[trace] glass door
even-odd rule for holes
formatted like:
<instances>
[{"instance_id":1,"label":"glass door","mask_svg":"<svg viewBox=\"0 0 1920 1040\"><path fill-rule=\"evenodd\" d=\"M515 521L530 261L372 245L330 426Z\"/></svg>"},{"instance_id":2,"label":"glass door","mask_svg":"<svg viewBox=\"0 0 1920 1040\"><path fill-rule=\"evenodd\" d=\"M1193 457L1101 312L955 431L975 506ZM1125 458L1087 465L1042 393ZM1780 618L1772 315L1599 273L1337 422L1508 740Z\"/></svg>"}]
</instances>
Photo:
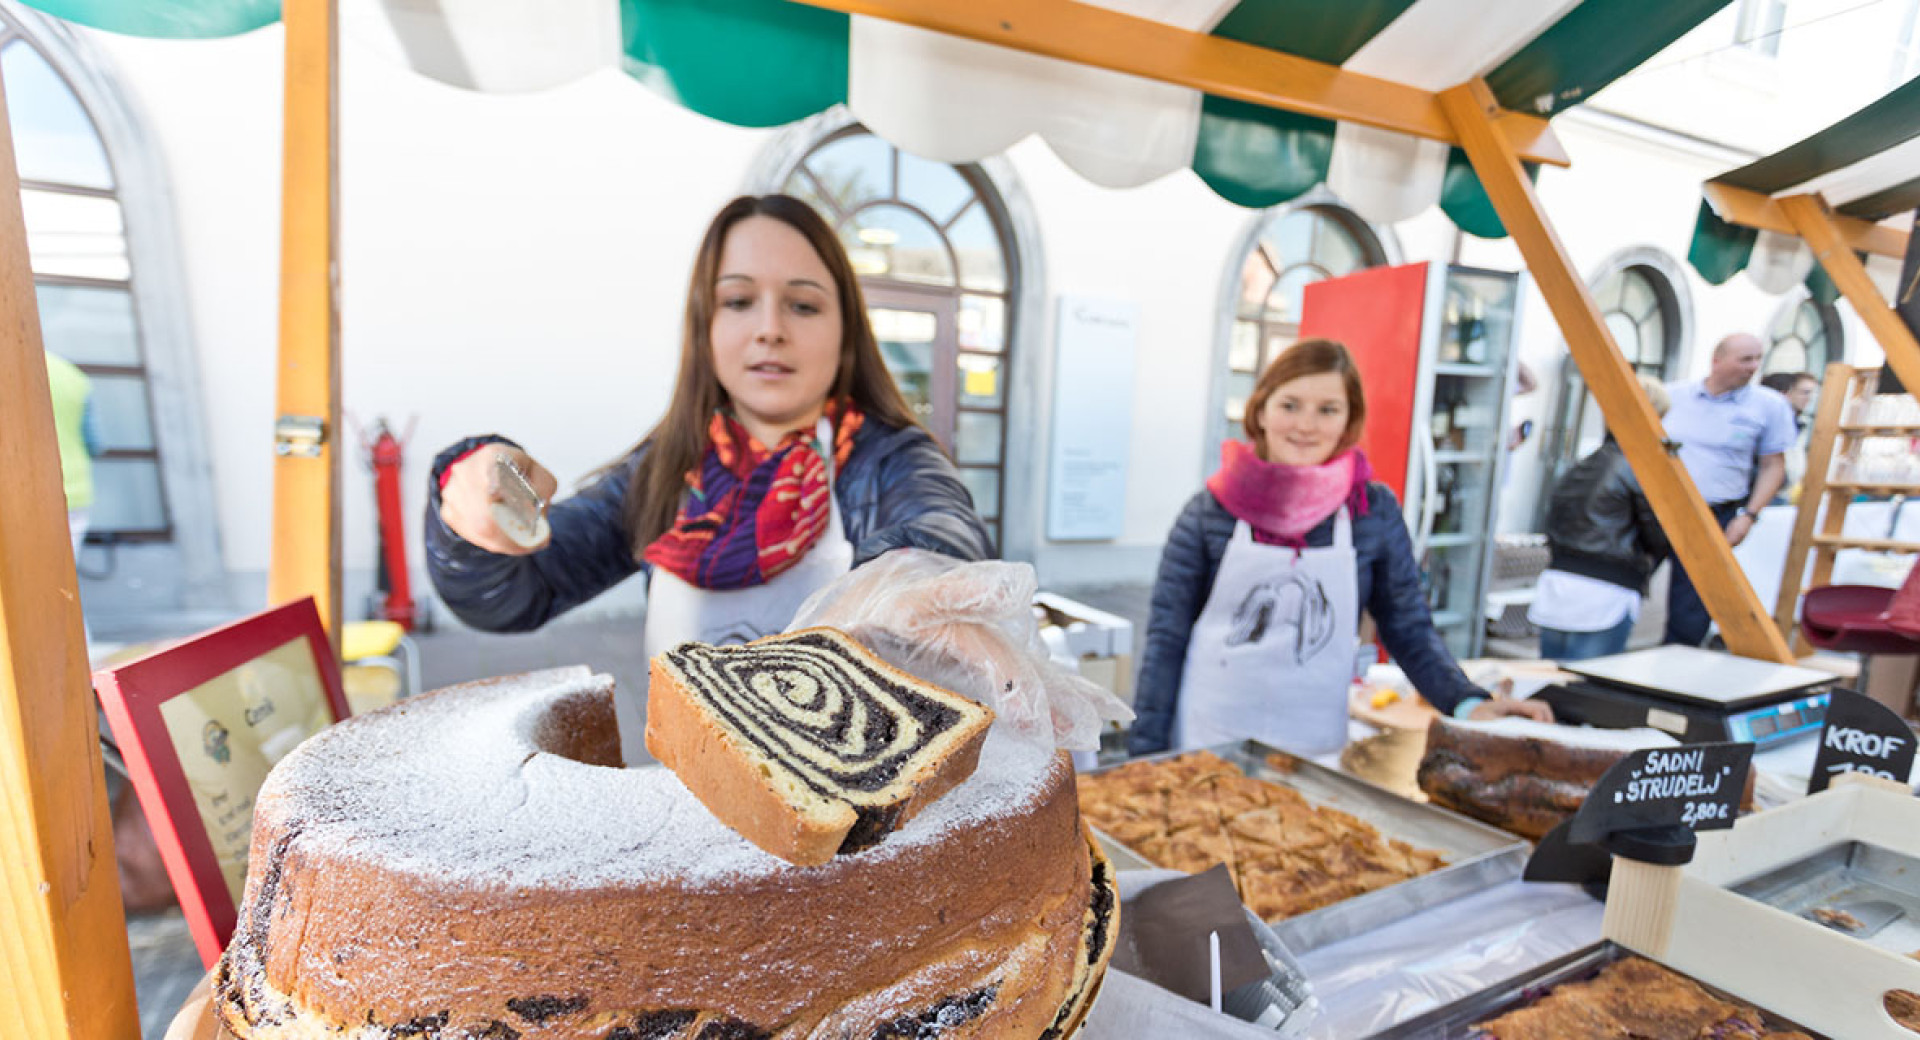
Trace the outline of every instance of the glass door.
<instances>
[{"instance_id":1,"label":"glass door","mask_svg":"<svg viewBox=\"0 0 1920 1040\"><path fill-rule=\"evenodd\" d=\"M948 294L922 293L900 287L865 287L869 317L884 361L914 414L950 454L954 449L955 403L958 362L956 298Z\"/></svg>"},{"instance_id":2,"label":"glass door","mask_svg":"<svg viewBox=\"0 0 1920 1040\"><path fill-rule=\"evenodd\" d=\"M967 306L978 298L902 285L865 283L862 287L882 357L916 417L952 457L998 552L1001 535L1001 500L1007 400L1005 357L998 342L980 334L982 314Z\"/></svg>"}]
</instances>

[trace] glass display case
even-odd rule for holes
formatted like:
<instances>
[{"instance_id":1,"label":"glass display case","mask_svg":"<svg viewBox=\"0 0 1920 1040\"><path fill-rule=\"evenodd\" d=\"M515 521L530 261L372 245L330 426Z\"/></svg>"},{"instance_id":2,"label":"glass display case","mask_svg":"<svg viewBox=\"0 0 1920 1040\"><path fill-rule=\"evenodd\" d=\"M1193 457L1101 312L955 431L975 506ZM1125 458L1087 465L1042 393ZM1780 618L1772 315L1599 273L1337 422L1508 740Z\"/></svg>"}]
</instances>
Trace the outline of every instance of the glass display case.
<instances>
[{"instance_id":1,"label":"glass display case","mask_svg":"<svg viewBox=\"0 0 1920 1040\"><path fill-rule=\"evenodd\" d=\"M1422 568L1436 625L1456 657L1479 656L1484 634L1483 605L1490 572L1497 499L1505 467L1520 277L1515 273L1424 263L1391 268L1374 268L1307 287L1300 335L1332 338L1347 344L1360 368L1369 403L1364 445L1378 478L1399 494Z\"/></svg>"},{"instance_id":2,"label":"glass display case","mask_svg":"<svg viewBox=\"0 0 1920 1040\"><path fill-rule=\"evenodd\" d=\"M1417 551L1424 549L1422 563L1435 622L1452 652L1459 657L1479 657L1483 637L1482 610L1490 567L1498 495L1504 473L1519 275L1454 266L1442 269L1438 314L1422 350L1423 383L1431 390L1426 409L1425 442L1413 450L1426 456L1425 471L1410 475L1407 504Z\"/></svg>"}]
</instances>

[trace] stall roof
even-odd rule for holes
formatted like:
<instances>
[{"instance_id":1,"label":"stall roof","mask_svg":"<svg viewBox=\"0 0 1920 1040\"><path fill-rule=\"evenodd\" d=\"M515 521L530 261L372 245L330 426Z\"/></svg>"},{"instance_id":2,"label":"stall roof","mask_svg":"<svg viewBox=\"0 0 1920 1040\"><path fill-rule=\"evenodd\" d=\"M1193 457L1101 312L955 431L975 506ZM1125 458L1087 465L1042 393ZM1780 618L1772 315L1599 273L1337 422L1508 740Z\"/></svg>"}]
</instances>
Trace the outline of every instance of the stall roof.
<instances>
[{"instance_id":1,"label":"stall roof","mask_svg":"<svg viewBox=\"0 0 1920 1040\"><path fill-rule=\"evenodd\" d=\"M1802 195L1819 195L1837 216L1871 224L1912 213L1920 204L1920 118L1920 78L1915 78L1847 117L1785 149L1707 181L1688 259L1708 282L1719 285L1750 265L1762 232L1788 230L1770 226L1750 197L1774 200ZM1878 252L1894 251L1856 237L1854 246ZM1815 293L1830 299L1831 286L1814 286ZM1875 238L1897 244L1897 236L1881 236Z\"/></svg>"},{"instance_id":2,"label":"stall roof","mask_svg":"<svg viewBox=\"0 0 1920 1040\"><path fill-rule=\"evenodd\" d=\"M1537 122L1588 98L1725 6L1727 0L1098 0L965 0L530 0L456 4L395 0L346 0L353 35L388 34L411 67L440 81L475 90L516 91L547 88L613 65L691 110L743 127L781 125L843 103L871 130L912 153L945 162L975 161L1036 133L1084 177L1111 188L1138 185L1188 166L1224 199L1251 207L1276 206L1325 181L1367 219L1402 220L1437 202L1463 230L1493 238L1505 233L1463 152L1449 140L1414 136L1427 126L1444 128L1433 93L1482 76L1503 108ZM152 37L205 38L248 32L279 20L279 0L25 0L48 14L106 30ZM1293 78L1264 97L1196 70L1240 62L1243 81ZM1564 165L1556 140L1542 123L1522 157ZM1338 99L1366 96L1385 117L1371 125ZM987 27L970 38L925 28L970 20ZM1030 26L1048 24L1063 31L1039 40ZM1207 39L1245 45L1202 52Z\"/></svg>"}]
</instances>

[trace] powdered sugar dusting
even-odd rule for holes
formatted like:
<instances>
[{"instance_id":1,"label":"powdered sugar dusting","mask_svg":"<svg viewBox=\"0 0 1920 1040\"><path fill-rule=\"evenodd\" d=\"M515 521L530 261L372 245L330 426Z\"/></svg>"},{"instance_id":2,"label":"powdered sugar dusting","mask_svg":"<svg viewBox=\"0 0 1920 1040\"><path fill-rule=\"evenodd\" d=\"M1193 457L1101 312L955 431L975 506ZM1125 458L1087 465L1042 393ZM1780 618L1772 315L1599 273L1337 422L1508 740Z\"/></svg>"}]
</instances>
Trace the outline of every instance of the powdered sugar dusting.
<instances>
[{"instance_id":1,"label":"powdered sugar dusting","mask_svg":"<svg viewBox=\"0 0 1920 1040\"><path fill-rule=\"evenodd\" d=\"M765 853L722 824L664 767L624 769L584 764L540 749L553 738L540 732L555 704L570 697L611 693L612 679L575 666L451 687L333 727L303 744L273 769L261 791L260 814L299 820L303 846L377 861L390 870L512 886L584 887L658 880L708 885L835 867L799 868ZM1008 727L995 726L984 743L975 773L879 845L847 859L880 860L1029 808L1046 789L1049 772L1066 768L1048 747L1022 739Z\"/></svg>"}]
</instances>

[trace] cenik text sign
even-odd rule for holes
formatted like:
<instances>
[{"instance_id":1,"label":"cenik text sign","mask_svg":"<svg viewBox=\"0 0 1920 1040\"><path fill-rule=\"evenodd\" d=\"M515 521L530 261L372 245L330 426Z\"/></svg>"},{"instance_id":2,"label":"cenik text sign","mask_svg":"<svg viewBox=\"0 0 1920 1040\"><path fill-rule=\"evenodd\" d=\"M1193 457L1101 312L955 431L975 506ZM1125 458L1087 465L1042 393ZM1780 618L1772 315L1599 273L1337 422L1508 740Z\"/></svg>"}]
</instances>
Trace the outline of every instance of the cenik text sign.
<instances>
[{"instance_id":1,"label":"cenik text sign","mask_svg":"<svg viewBox=\"0 0 1920 1040\"><path fill-rule=\"evenodd\" d=\"M1570 842L1596 842L1613 833L1678 825L1698 830L1731 827L1747 783L1753 745L1745 743L1718 743L1636 751L1612 766L1586 800L1570 827Z\"/></svg>"}]
</instances>

